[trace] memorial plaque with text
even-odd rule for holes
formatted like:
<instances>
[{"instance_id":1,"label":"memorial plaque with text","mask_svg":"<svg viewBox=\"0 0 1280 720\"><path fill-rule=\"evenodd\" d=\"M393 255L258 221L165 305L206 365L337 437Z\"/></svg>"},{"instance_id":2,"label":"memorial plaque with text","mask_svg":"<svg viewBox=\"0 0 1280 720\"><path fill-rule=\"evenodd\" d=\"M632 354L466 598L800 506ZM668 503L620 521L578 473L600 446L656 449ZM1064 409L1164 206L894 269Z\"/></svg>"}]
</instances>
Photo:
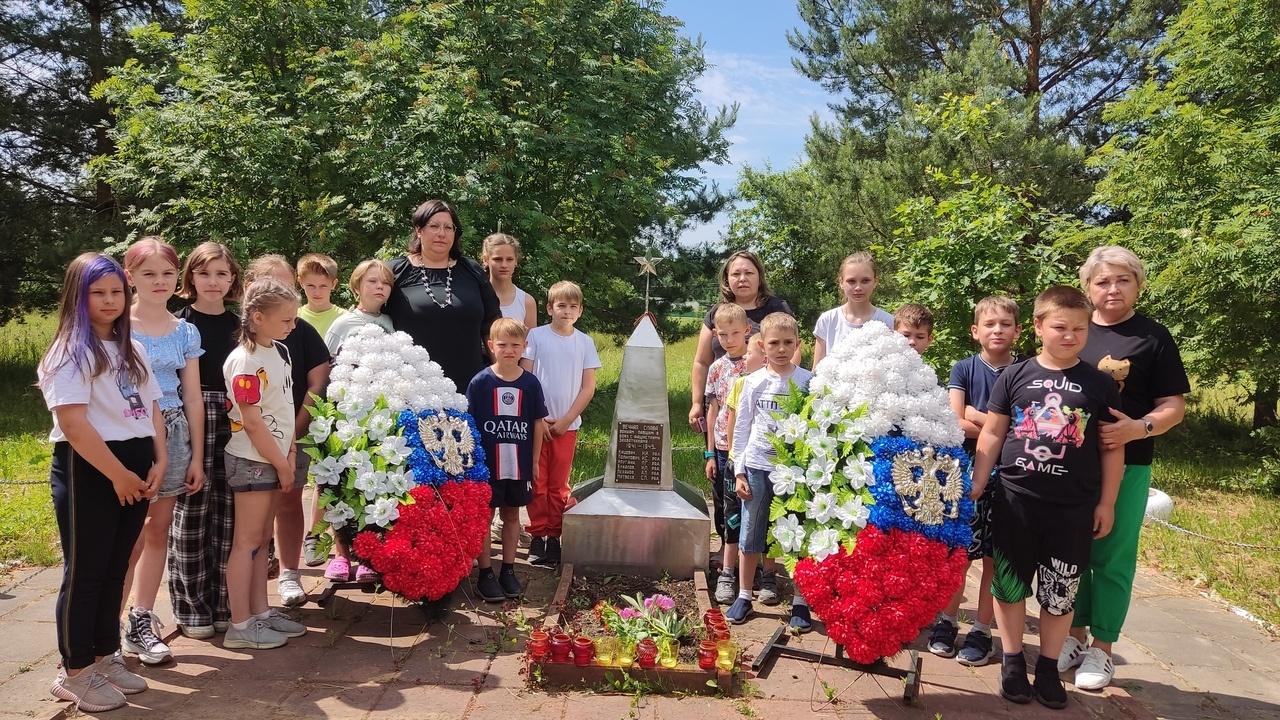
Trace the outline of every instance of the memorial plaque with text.
<instances>
[{"instance_id":1,"label":"memorial plaque with text","mask_svg":"<svg viewBox=\"0 0 1280 720\"><path fill-rule=\"evenodd\" d=\"M660 485L662 472L663 426L658 423L647 423L618 421L616 445L615 482L642 485Z\"/></svg>"}]
</instances>

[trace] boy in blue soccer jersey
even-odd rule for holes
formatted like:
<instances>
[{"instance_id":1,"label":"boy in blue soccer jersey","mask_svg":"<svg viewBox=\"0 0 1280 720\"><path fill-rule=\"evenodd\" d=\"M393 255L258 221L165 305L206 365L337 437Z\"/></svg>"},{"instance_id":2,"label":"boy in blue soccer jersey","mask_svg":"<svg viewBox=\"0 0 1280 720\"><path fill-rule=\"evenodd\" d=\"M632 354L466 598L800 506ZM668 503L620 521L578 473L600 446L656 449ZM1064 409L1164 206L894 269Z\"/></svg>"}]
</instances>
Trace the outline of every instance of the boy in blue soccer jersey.
<instances>
[{"instance_id":1,"label":"boy in blue soccer jersey","mask_svg":"<svg viewBox=\"0 0 1280 720\"><path fill-rule=\"evenodd\" d=\"M483 550L478 559L479 571L476 590L487 602L501 602L505 599L521 597L522 587L513 569L520 529L519 510L530 502L536 469L535 459L540 453L543 434L540 422L548 415L541 384L535 375L522 369L519 362L525 350L527 330L520 322L505 317L494 321L487 344L495 363L480 371L469 383L466 393L469 409L479 429L492 489L491 507L497 509L502 520L502 567L496 578L491 567L491 543L486 532Z\"/></svg>"}]
</instances>

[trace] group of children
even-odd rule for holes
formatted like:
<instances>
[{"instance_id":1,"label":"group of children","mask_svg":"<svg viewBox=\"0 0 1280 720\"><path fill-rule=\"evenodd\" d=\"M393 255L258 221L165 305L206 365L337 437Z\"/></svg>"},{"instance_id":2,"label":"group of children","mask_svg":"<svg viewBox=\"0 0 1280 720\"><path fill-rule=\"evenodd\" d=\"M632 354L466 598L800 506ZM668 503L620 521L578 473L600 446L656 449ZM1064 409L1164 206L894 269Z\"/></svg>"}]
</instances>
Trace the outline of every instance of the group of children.
<instances>
[{"instance_id":1,"label":"group of children","mask_svg":"<svg viewBox=\"0 0 1280 720\"><path fill-rule=\"evenodd\" d=\"M991 295L976 304L970 332L981 351L954 364L947 384L950 402L965 437L964 447L972 456L973 539L968 558L983 563L977 615L959 650L957 613L964 590L955 593L929 633L929 651L971 666L986 664L994 653L990 629L998 617L1003 631L1001 695L1016 703L1036 700L1050 708L1064 708L1068 698L1059 674L1073 665L1064 648L1083 569L1088 567L1091 542L1108 534L1123 467L1123 448L1105 449L1098 441L1098 423L1110 421L1120 401L1116 381L1078 357L1087 342L1092 307L1082 291L1055 285L1036 297L1033 326L1041 345L1038 355L1020 361L1012 352L1020 331L1019 308L1011 298ZM732 622L743 623L751 613L753 598L770 605L779 603L774 562L765 556L760 574L755 566L767 545L773 450L767 436L776 429L778 400L794 386L805 391L813 373L793 363L799 339L795 320L782 312L766 316L753 336L743 309L723 303L714 314L714 332L727 353L709 367L705 392L708 424L706 475L723 506L715 520L723 542L723 563L714 594L718 603L732 604L725 616ZM846 334L872 320L886 322L921 354L933 341L933 316L923 305L905 303L892 315L871 304L878 275L870 254L856 253L843 261L838 278L846 303L821 315L815 328L814 367ZM1024 617L1033 577L1040 609L1040 653L1030 682L1022 649ZM793 596L790 624L797 632L808 631L812 618L799 592Z\"/></svg>"},{"instance_id":2,"label":"group of children","mask_svg":"<svg viewBox=\"0 0 1280 720\"><path fill-rule=\"evenodd\" d=\"M337 264L327 256L308 253L293 266L279 254L256 258L243 270L228 248L214 241L200 244L181 262L174 248L155 236L131 244L121 265L107 255L89 252L75 258L66 271L55 338L38 365L38 384L53 415L51 485L64 556L64 575L57 602L57 634L62 663L51 692L90 713L123 707L126 695L146 690L146 680L126 668L121 651L136 654L145 665L171 660L154 607L166 566L175 618L183 635L201 640L223 632L225 648L270 649L308 629L268 603L268 558L277 549L279 598L288 607L306 603L297 564L320 565L315 536L306 535L302 499L309 464L296 445L310 423L309 396L325 394L332 360L351 331L369 322L393 330L382 310L395 281L388 263L373 258L357 265L348 282L356 304L346 311L331 302L338 280ZM512 236L493 235L484 242L491 280L509 317L494 322L488 343L494 362L467 387L493 473L494 505L504 521L503 573L493 577L487 547L481 557L480 594L495 601L521 594L511 569L519 530L519 506L529 505L536 560L558 563L560 528L580 414L592 397L599 360L590 338L572 327L582 312L582 292L573 282L556 283L549 292L550 325L526 330L537 318L533 301L510 282L520 247ZM376 580L371 570L352 563L340 542L325 574L333 580ZM168 304L179 293L188 302L175 314ZM300 307L298 284L307 298Z\"/></svg>"},{"instance_id":3,"label":"group of children","mask_svg":"<svg viewBox=\"0 0 1280 720\"><path fill-rule=\"evenodd\" d=\"M255 259L243 273L227 247L210 241L197 246L182 265L173 248L154 236L132 244L121 266L108 256L86 252L67 268L56 337L39 365L39 383L54 418L51 481L66 563L56 612L62 667L51 691L91 712L113 709L147 685L121 661L120 646L150 665L170 659L153 606L166 563L176 622L187 637L206 638L223 631L226 648L276 648L308 629L268 604L268 549L274 539L281 565L277 592L285 606L305 603L297 564L320 565L315 537L306 536L301 496L309 465L295 442L307 432L309 395L325 393L330 365L349 333L368 322L393 330L382 309L394 286L391 268L380 260L365 260L349 276L355 307L345 311L332 303L339 272L334 260L311 253L292 266L278 254ZM1037 298L1034 321L1042 352L1019 364L1011 353L1019 333L1018 305L1006 297L988 297L976 305L971 332L981 351L954 365L948 385L952 405L973 455L974 541L968 553L984 565L977 619L957 651L959 592L932 628L929 649L975 666L992 657L991 626L998 615L1005 632L1001 693L1012 700L1061 707L1066 701L1057 664L1090 541L1108 532L1122 455L1099 448L1095 427L1118 402L1114 381L1076 358L1087 338L1090 305L1080 291L1055 286ZM522 507L528 506L531 562L556 565L578 426L594 392L599 358L591 338L573 327L583 311L582 289L569 281L556 282L547 293L548 324L536 328L536 303L511 282L519 257L519 241L500 233L485 239L483 257L505 316L491 324L487 344L492 361L465 388L491 473L492 506L502 521L501 568L495 575L488 543L478 558L477 592L488 602L521 596L514 569ZM743 307L724 302L714 312L714 334L726 353L708 369L706 474L712 485L724 560L714 593L732 623L746 622L754 599L770 606L779 602L775 562L762 555L766 548L776 407L792 385L806 390L813 372L795 364L801 339L793 316L779 312L765 316L755 335ZM846 257L837 276L846 302L822 314L815 328L814 366L852 330L872 320L887 322L920 354L933 342L933 315L921 305L904 304L892 316L872 303L878 275L870 254ZM1032 576L1039 574L1041 653L1031 686L1021 650L1022 615ZM332 580L376 580L339 542L324 574ZM802 596L794 594L790 625L808 631L812 619ZM179 291L190 303L173 315L167 305ZM133 588L121 642L119 618Z\"/></svg>"}]
</instances>

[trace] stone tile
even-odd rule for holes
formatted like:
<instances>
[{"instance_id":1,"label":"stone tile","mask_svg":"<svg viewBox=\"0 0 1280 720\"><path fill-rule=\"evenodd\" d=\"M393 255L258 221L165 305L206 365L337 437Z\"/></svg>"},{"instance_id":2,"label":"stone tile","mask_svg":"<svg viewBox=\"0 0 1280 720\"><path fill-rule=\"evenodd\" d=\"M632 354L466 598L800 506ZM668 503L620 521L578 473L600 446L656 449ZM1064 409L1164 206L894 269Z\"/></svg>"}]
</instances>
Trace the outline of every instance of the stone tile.
<instances>
[{"instance_id":1,"label":"stone tile","mask_svg":"<svg viewBox=\"0 0 1280 720\"><path fill-rule=\"evenodd\" d=\"M419 648L403 663L399 678L402 683L411 684L468 686L474 688L483 683L490 663L490 655L459 651L452 651L440 653L427 652L425 648Z\"/></svg>"},{"instance_id":2,"label":"stone tile","mask_svg":"<svg viewBox=\"0 0 1280 720\"><path fill-rule=\"evenodd\" d=\"M564 717L568 699L574 695L570 693L547 693L527 691L522 692L507 688L484 688L474 695L466 714L466 720L514 720L527 718L532 719L558 720ZM604 715L590 716L591 720L609 717ZM625 714L616 717L625 718Z\"/></svg>"},{"instance_id":3,"label":"stone tile","mask_svg":"<svg viewBox=\"0 0 1280 720\"><path fill-rule=\"evenodd\" d=\"M563 720L600 720L604 719L651 720L655 718L655 703L647 696L609 695L588 695L572 693L567 696Z\"/></svg>"},{"instance_id":4,"label":"stone tile","mask_svg":"<svg viewBox=\"0 0 1280 720\"><path fill-rule=\"evenodd\" d=\"M11 661L35 664L50 656L57 658L56 626L51 622L31 623L18 623L0 622L0 661ZM49 607L49 618L53 618L51 601Z\"/></svg>"},{"instance_id":5,"label":"stone tile","mask_svg":"<svg viewBox=\"0 0 1280 720\"><path fill-rule=\"evenodd\" d=\"M326 683L311 682L301 684L283 700L273 716L277 718L349 718L362 717L376 705L387 689L384 685L373 683Z\"/></svg>"},{"instance_id":6,"label":"stone tile","mask_svg":"<svg viewBox=\"0 0 1280 720\"><path fill-rule=\"evenodd\" d=\"M744 716L739 707L750 707L751 700L747 698L718 698L691 696L676 697L653 696L648 699L657 720L688 720L693 717L699 720L743 720Z\"/></svg>"},{"instance_id":7,"label":"stone tile","mask_svg":"<svg viewBox=\"0 0 1280 720\"><path fill-rule=\"evenodd\" d=\"M53 662L31 667L29 671L16 673L0 684L0 698L4 698L0 705L0 718L8 715L41 718L48 717L66 704L50 695L49 690L57 672Z\"/></svg>"}]
</instances>

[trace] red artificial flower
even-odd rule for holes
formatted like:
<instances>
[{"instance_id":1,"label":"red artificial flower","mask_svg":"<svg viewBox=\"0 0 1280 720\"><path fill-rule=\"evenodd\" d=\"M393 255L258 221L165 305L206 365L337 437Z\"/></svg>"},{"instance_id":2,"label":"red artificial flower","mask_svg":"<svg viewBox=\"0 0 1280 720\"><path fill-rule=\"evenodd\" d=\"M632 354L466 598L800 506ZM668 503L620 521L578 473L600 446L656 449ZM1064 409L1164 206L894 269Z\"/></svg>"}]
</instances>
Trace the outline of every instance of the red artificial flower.
<instances>
[{"instance_id":1,"label":"red artificial flower","mask_svg":"<svg viewBox=\"0 0 1280 720\"><path fill-rule=\"evenodd\" d=\"M794 582L816 614L824 621L830 638L843 646L848 656L859 662L868 663L895 654L906 644L912 641L963 584L968 559L964 549L950 549L943 543L917 534L895 529L886 533L873 525L860 532L852 555L843 550L817 563L808 557L796 564Z\"/></svg>"}]
</instances>

